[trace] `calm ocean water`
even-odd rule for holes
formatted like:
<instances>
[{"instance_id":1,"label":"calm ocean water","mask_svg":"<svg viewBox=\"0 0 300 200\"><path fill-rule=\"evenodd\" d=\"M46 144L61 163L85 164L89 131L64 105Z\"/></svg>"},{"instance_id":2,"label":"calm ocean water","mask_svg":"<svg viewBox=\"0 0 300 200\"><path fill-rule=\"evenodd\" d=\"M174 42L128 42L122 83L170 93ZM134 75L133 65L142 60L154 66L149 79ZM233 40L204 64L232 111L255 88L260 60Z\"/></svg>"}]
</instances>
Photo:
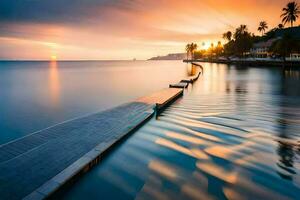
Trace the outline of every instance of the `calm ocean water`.
<instances>
[{"instance_id":1,"label":"calm ocean water","mask_svg":"<svg viewBox=\"0 0 300 200\"><path fill-rule=\"evenodd\" d=\"M210 199L299 199L300 187L300 70L283 70L279 68L251 68L203 63L204 73L195 84L189 87L184 96L173 104L157 119L153 119L116 148L95 167L73 184L55 197L63 199ZM60 122L89 113L115 106L165 87L171 82L175 82L188 74L189 66L179 61L149 61L125 62L118 62L0 62L0 132L0 142L3 143Z\"/></svg>"},{"instance_id":2,"label":"calm ocean water","mask_svg":"<svg viewBox=\"0 0 300 200\"><path fill-rule=\"evenodd\" d=\"M0 62L0 144L2 144L25 135L73 118L109 108L124 103L168 86L170 82L177 81L188 73L186 65L179 61L161 61L157 62L153 61L111 61L89 62Z\"/></svg>"},{"instance_id":3,"label":"calm ocean water","mask_svg":"<svg viewBox=\"0 0 300 200\"><path fill-rule=\"evenodd\" d=\"M157 119L153 119L134 134L102 160L103 161L56 197L73 200L86 198L93 199L219 199L299 199L300 189L300 71L282 70L278 68L248 68L204 63L204 73L196 83L186 91L184 97L171 106Z\"/></svg>"}]
</instances>

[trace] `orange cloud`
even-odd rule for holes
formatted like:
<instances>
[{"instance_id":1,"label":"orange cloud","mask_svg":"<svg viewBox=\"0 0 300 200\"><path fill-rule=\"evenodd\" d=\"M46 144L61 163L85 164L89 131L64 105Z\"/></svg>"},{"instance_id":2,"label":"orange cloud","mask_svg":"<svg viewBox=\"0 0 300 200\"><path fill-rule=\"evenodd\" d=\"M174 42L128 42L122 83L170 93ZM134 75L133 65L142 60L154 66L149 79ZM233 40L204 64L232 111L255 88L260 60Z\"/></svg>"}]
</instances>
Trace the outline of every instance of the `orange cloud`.
<instances>
[{"instance_id":1,"label":"orange cloud","mask_svg":"<svg viewBox=\"0 0 300 200\"><path fill-rule=\"evenodd\" d=\"M281 8L286 4L280 0L276 0L271 3L266 0L247 0L243 1L231 0L226 1L220 0L190 0L184 1L168 0L150 1L152 0L118 1L105 3L100 0L76 5L63 5L68 0L61 0L59 4L60 8L49 0L38 2L39 6L45 4L45 9L49 9L46 16L41 12L34 13L22 18L22 12L15 8L15 13L7 16L0 17L0 51L0 58L48 59L50 55L46 55L54 49L47 44L56 44L55 50L61 59L130 59L134 58L145 59L160 54L160 55L175 52L183 52L186 42L196 42L200 43L221 40L221 34L225 31L232 29L240 24L248 24L251 31L255 32L259 21L265 20L269 23L269 27L275 26L280 23ZM20 11L19 18L10 16L17 16Z\"/></svg>"}]
</instances>

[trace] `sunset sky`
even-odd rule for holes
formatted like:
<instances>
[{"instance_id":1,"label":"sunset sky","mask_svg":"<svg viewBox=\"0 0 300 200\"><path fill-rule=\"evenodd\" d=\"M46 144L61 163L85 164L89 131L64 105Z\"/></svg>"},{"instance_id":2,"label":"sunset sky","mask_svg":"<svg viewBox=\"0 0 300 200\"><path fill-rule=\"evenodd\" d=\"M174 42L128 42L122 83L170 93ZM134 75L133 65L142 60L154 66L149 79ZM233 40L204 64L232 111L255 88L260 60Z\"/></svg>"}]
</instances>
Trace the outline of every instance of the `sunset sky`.
<instances>
[{"instance_id":1,"label":"sunset sky","mask_svg":"<svg viewBox=\"0 0 300 200\"><path fill-rule=\"evenodd\" d=\"M170 53L184 52L184 47L187 42L196 42L201 46L202 41L208 44L221 40L222 33L228 30L234 31L235 27L241 24L247 24L252 32L256 32L259 21L266 20L270 27L276 26L281 22L280 18L281 10L288 1L281 0L181 0L66 0L0 0L0 59L48 59L55 58L64 60L85 59L146 59L153 56L164 55Z\"/></svg>"}]
</instances>

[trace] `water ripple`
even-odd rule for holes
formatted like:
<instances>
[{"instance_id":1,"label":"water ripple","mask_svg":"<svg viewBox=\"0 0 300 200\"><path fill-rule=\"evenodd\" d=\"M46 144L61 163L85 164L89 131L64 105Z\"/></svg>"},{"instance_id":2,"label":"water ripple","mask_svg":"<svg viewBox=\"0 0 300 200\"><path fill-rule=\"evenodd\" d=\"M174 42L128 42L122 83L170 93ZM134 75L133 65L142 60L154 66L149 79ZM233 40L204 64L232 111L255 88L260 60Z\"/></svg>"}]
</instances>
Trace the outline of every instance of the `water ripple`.
<instances>
[{"instance_id":1,"label":"water ripple","mask_svg":"<svg viewBox=\"0 0 300 200\"><path fill-rule=\"evenodd\" d=\"M153 119L138 131L105 159L102 164L90 173L63 197L70 199L76 199L83 194L93 195L107 199L119 199L117 193L122 193L122 199L245 199L299 199L300 185L300 96L285 96L278 91L269 71L253 69L239 70L213 65L205 70L205 75L196 82L191 89L187 90L183 98L177 101L164 111L157 119ZM246 77L244 73L250 73ZM251 81L254 77L256 81ZM218 80L228 80L224 82Z\"/></svg>"}]
</instances>

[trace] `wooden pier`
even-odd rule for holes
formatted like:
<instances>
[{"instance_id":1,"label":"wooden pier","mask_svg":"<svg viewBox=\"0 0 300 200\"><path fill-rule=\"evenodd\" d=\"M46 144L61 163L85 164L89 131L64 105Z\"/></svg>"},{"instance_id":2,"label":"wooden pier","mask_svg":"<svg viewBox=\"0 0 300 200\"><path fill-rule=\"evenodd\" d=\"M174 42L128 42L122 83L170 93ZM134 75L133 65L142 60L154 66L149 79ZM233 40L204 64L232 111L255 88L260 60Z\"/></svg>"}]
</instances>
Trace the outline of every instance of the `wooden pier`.
<instances>
[{"instance_id":1,"label":"wooden pier","mask_svg":"<svg viewBox=\"0 0 300 200\"><path fill-rule=\"evenodd\" d=\"M105 111L62 123L32 134L0 146L0 191L1 199L44 199L50 195L75 176L98 162L105 151L109 149L115 144L127 135L139 127L145 122L152 117L156 109L162 109L184 93L182 89L168 88L137 100Z\"/></svg>"},{"instance_id":2,"label":"wooden pier","mask_svg":"<svg viewBox=\"0 0 300 200\"><path fill-rule=\"evenodd\" d=\"M172 88L187 88L189 84L190 83L184 82L180 82L175 84L170 84L169 87Z\"/></svg>"},{"instance_id":3,"label":"wooden pier","mask_svg":"<svg viewBox=\"0 0 300 200\"><path fill-rule=\"evenodd\" d=\"M183 89L188 87L188 85L194 83L197 79L198 81L198 79L201 74L201 72L198 72L198 74L194 76L191 76L186 79L182 79L179 83L171 84L170 83L169 88L183 88Z\"/></svg>"},{"instance_id":4,"label":"wooden pier","mask_svg":"<svg viewBox=\"0 0 300 200\"><path fill-rule=\"evenodd\" d=\"M187 78L188 79L182 79L181 82L186 83L191 83L191 84L195 82L197 79L198 81L198 79L201 74L201 72L199 72L196 76L192 76Z\"/></svg>"},{"instance_id":5,"label":"wooden pier","mask_svg":"<svg viewBox=\"0 0 300 200\"><path fill-rule=\"evenodd\" d=\"M126 104L101 112L64 122L31 134L0 146L0 199L10 199L8 200L23 199L33 200L38 199L45 199L75 177L86 171L99 162L104 153L131 133L142 125L154 115L159 113L167 106L178 98L183 95L183 89L198 79L200 73L196 76L187 78L188 82L183 80L178 84L179 88L168 88Z\"/></svg>"}]
</instances>

